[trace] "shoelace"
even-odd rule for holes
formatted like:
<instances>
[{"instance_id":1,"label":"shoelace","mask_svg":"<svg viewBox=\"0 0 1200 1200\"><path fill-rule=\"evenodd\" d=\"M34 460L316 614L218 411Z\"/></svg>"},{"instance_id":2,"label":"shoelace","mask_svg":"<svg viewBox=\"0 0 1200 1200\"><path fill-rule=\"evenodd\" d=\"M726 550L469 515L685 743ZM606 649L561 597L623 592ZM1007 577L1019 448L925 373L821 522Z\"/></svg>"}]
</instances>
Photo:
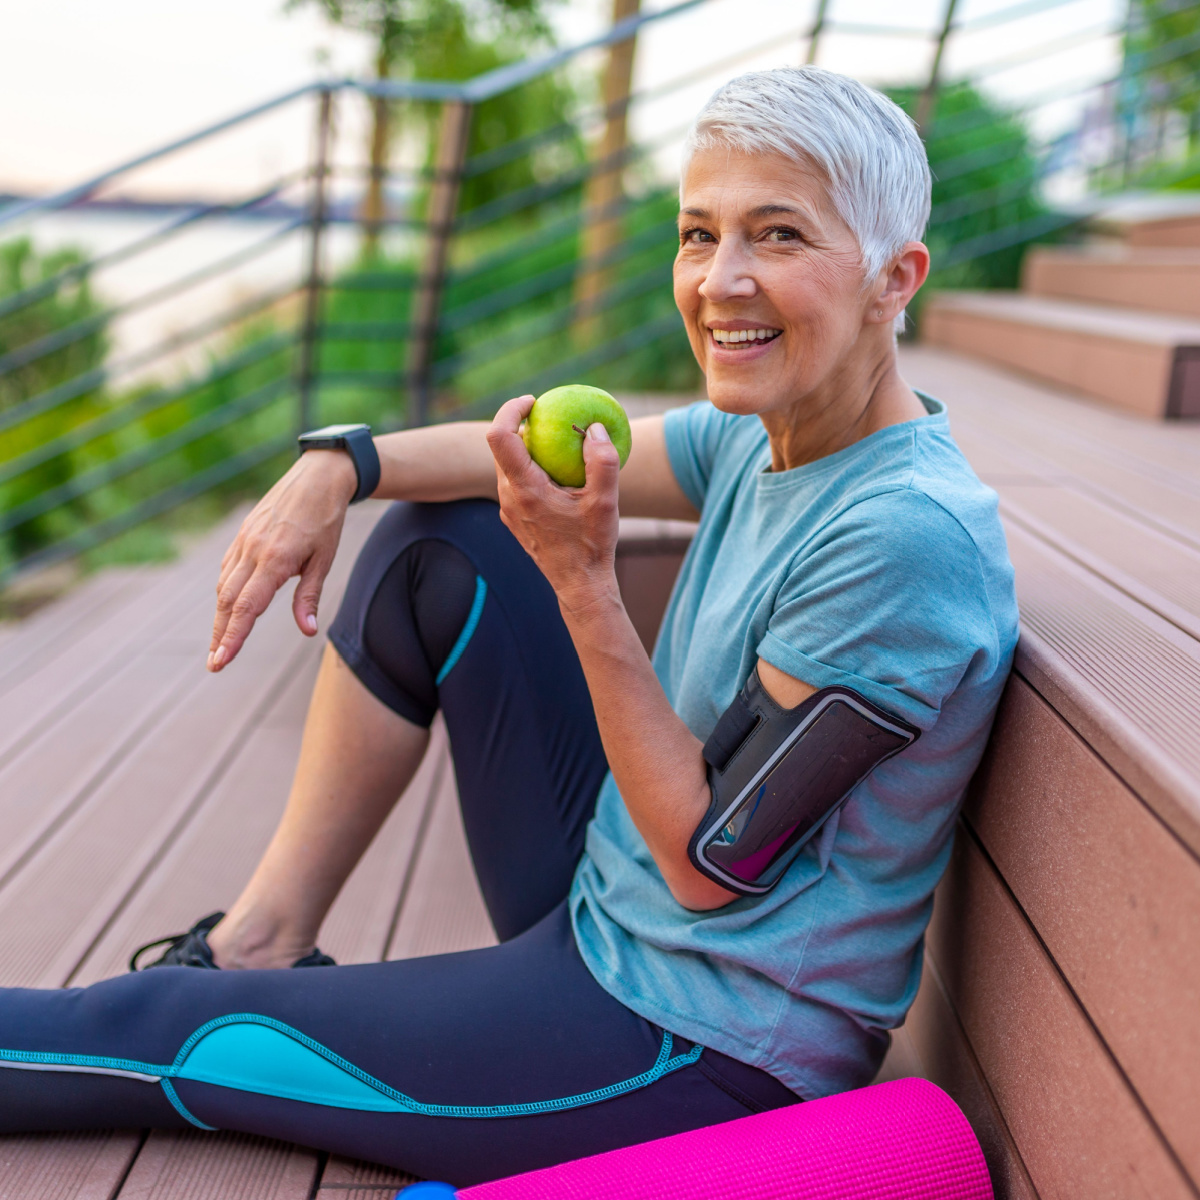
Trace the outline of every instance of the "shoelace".
<instances>
[{"instance_id":1,"label":"shoelace","mask_svg":"<svg viewBox=\"0 0 1200 1200\"><path fill-rule=\"evenodd\" d=\"M144 953L160 946L169 945L170 950L177 949L189 937L191 930L177 935L170 935L145 944L134 951L129 961L129 971L134 972L139 971L138 961Z\"/></svg>"}]
</instances>

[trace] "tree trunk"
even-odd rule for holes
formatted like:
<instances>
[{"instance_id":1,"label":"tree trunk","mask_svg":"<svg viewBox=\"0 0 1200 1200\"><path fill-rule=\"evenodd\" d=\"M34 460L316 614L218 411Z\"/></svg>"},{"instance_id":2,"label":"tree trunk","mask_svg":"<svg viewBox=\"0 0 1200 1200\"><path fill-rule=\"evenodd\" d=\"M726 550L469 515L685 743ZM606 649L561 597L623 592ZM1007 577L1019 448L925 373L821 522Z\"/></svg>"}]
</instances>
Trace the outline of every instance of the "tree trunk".
<instances>
[{"instance_id":1,"label":"tree trunk","mask_svg":"<svg viewBox=\"0 0 1200 1200\"><path fill-rule=\"evenodd\" d=\"M593 171L585 188L581 270L576 283L577 339L586 345L595 342L603 332L600 313L604 293L614 281L615 271L605 261L620 244L622 237L623 176L628 139L627 118L636 40L635 35L610 47L603 83L605 114L604 132L593 153ZM612 21L614 25L638 13L641 0L613 0Z\"/></svg>"},{"instance_id":2,"label":"tree trunk","mask_svg":"<svg viewBox=\"0 0 1200 1200\"><path fill-rule=\"evenodd\" d=\"M379 251L379 242L387 216L385 194L390 136L389 121L390 115L389 102L385 97L376 96L371 99L373 119L369 145L369 165L368 184L361 213L363 232L363 257L375 258ZM382 45L376 61L376 78L382 81L388 77L390 70L390 59Z\"/></svg>"}]
</instances>

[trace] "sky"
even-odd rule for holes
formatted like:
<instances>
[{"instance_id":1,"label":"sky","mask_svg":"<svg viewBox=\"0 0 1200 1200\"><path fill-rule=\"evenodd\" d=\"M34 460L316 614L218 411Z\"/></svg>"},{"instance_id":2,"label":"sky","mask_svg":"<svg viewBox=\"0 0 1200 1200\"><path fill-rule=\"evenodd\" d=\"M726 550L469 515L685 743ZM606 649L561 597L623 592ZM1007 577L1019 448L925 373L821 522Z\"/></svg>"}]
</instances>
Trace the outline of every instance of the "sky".
<instances>
[{"instance_id":1,"label":"sky","mask_svg":"<svg viewBox=\"0 0 1200 1200\"><path fill-rule=\"evenodd\" d=\"M327 26L313 5L285 13L283 0L208 0L202 5L166 0L0 0L0 186L42 192L67 185L157 144L324 74L362 75L372 55L366 38ZM801 62L815 0L714 0L689 15L645 30L639 45L637 76L645 87L765 43L765 51L700 80L646 111L642 121L659 130L685 121L719 81L743 68ZM309 142L312 114L295 104L283 113L222 142L220 149L180 156L170 166L129 181L141 189L219 191L231 184L251 187L301 160ZM1002 29L963 35L950 45L948 71L1000 60L1069 33L1120 23L1121 0L1034 0L1044 11ZM931 47L926 37L880 37L834 32L825 37L820 62L876 82L924 77ZM1115 61L1116 39L1108 38L993 75L988 82L998 94L1016 97L1060 78L1101 74ZM945 0L831 0L828 18L836 23L904 25L916 32L936 27ZM550 9L562 43L580 41L605 26L609 0L561 0ZM968 19L1011 5L1015 0L960 0L959 17ZM362 138L362 114L348 105L340 120L345 145ZM594 57L580 61L580 71L597 65Z\"/></svg>"}]
</instances>

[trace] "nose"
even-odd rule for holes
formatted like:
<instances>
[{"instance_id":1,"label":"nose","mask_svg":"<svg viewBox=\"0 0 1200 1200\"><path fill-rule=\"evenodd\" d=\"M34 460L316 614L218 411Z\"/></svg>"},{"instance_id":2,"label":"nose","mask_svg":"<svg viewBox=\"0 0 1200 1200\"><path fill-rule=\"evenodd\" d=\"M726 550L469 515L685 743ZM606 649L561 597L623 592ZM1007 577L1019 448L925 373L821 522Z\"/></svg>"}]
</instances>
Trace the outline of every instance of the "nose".
<instances>
[{"instance_id":1,"label":"nose","mask_svg":"<svg viewBox=\"0 0 1200 1200\"><path fill-rule=\"evenodd\" d=\"M727 238L720 241L714 254L710 260L707 273L699 288L700 295L705 299L714 302L732 299L751 299L757 292L757 285L750 268L750 261L739 239Z\"/></svg>"}]
</instances>

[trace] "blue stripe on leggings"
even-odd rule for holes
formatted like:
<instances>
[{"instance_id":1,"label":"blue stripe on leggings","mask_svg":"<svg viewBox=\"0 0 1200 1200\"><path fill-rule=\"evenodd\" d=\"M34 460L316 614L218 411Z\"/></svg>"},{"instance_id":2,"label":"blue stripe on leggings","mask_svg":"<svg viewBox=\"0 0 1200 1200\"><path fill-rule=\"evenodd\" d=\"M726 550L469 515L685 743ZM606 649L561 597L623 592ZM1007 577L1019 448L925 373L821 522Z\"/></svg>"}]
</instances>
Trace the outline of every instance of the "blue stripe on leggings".
<instances>
[{"instance_id":1,"label":"blue stripe on leggings","mask_svg":"<svg viewBox=\"0 0 1200 1200\"><path fill-rule=\"evenodd\" d=\"M435 679L435 687L440 685L460 658L475 631L480 619L487 592L486 582L481 576L477 576L475 593L471 609L461 632Z\"/></svg>"},{"instance_id":2,"label":"blue stripe on leggings","mask_svg":"<svg viewBox=\"0 0 1200 1200\"><path fill-rule=\"evenodd\" d=\"M546 1101L472 1106L422 1103L392 1088L305 1034L283 1023L260 1014L240 1013L217 1018L202 1025L185 1042L170 1066L107 1057L0 1050L0 1065L67 1067L157 1076L170 1103L192 1124L211 1129L185 1109L171 1081L189 1078L242 1091L366 1111L387 1111L437 1117L479 1119L534 1115L587 1106L652 1085L664 1076L698 1061L704 1050L700 1044L685 1053L672 1056L673 1036L665 1031L656 1061L643 1073L599 1089ZM237 1028L268 1030L291 1041L296 1051L263 1042L248 1071L243 1039L235 1039L237 1044L224 1044L220 1030ZM214 1033L211 1050L189 1070L189 1058ZM340 1089L329 1075L331 1066L346 1082ZM253 1065L256 1061L263 1077L255 1081Z\"/></svg>"}]
</instances>

